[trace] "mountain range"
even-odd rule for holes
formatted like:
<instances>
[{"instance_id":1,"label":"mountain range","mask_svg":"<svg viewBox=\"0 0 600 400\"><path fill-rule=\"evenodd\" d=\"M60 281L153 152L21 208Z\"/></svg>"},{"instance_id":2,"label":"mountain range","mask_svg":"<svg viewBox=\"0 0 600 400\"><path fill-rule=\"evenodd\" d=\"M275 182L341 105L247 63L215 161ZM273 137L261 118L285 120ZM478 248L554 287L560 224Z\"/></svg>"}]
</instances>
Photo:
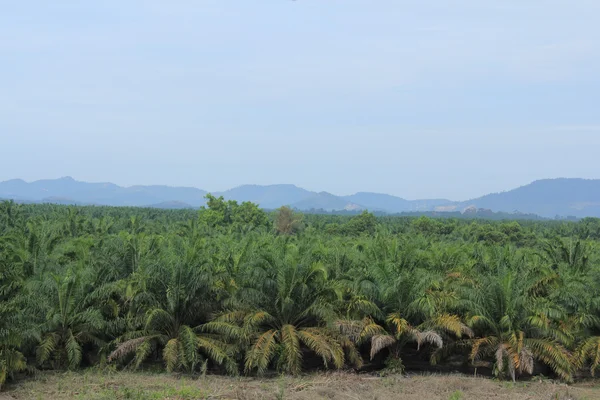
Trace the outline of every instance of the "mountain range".
<instances>
[{"instance_id":1,"label":"mountain range","mask_svg":"<svg viewBox=\"0 0 600 400\"><path fill-rule=\"evenodd\" d=\"M377 212L392 213L433 211L438 212L462 212L483 209L499 212L534 214L545 217L565 216L582 217L600 217L600 179L559 178L540 180L509 191L494 193L465 201L453 201L442 199L409 200L386 194L362 192L346 196L339 196L326 192L314 192L289 184L267 185L244 185L222 192L212 192L213 195L240 202L251 201L266 209L274 209L284 205L304 211L316 210L335 211L358 211L366 209ZM12 199L18 202L124 206L139 206L163 208L197 208L205 205L207 191L189 187L175 187L160 185L123 187L112 183L91 183L74 180L70 177L29 182L17 179L0 182L0 199Z\"/></svg>"}]
</instances>

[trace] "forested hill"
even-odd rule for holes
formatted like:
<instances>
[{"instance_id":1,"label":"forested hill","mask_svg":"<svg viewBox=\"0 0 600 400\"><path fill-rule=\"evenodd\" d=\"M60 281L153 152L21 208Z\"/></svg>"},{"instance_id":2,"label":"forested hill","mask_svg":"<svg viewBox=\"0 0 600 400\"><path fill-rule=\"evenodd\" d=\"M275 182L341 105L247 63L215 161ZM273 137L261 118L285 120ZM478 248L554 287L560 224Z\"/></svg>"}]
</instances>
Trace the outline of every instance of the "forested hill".
<instances>
[{"instance_id":1,"label":"forested hill","mask_svg":"<svg viewBox=\"0 0 600 400\"><path fill-rule=\"evenodd\" d=\"M383 213L430 212L471 212L483 210L508 213L533 214L549 218L557 216L600 217L600 180L593 180L560 178L539 181L505 192L490 194L467 201L452 201L444 199L430 199L410 200L386 194L362 192L346 196L339 196L326 192L313 192L290 184L268 185L244 185L222 192L211 192L216 196L223 196L226 200L249 201L257 204L266 209L274 209L284 205L303 211L343 211L357 212L367 209L371 211ZM44 203L125 206L146 206L160 208L197 208L206 204L206 190L188 187L175 187L156 185L123 187L110 183L92 183L77 181L69 177L59 179L28 182L18 179L0 182L0 199L11 199L25 203Z\"/></svg>"}]
</instances>

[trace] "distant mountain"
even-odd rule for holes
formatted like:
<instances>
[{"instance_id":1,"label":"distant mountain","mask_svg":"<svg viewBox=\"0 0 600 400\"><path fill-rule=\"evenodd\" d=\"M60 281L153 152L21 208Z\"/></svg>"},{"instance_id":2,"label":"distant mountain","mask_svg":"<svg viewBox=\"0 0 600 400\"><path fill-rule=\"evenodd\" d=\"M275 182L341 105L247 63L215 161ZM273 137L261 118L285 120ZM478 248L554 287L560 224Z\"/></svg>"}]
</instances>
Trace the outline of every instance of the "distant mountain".
<instances>
[{"instance_id":1,"label":"distant mountain","mask_svg":"<svg viewBox=\"0 0 600 400\"><path fill-rule=\"evenodd\" d=\"M40 180L29 183L19 179L0 182L0 197L33 202L47 202L65 204L89 204L123 206L147 206L172 201L185 202L194 207L198 207L206 203L204 197L207 192L199 189L163 186L141 186L123 187L110 183L90 183L77 181L70 177L64 177L59 179L49 180Z\"/></svg>"},{"instance_id":2,"label":"distant mountain","mask_svg":"<svg viewBox=\"0 0 600 400\"><path fill-rule=\"evenodd\" d=\"M345 196L343 198L351 202L359 204L372 211L384 211L390 213L412 212L419 211L429 211L433 210L437 207L452 204L450 200L443 199L423 200L409 200L386 194L363 192L359 192L353 195Z\"/></svg>"},{"instance_id":3,"label":"distant mountain","mask_svg":"<svg viewBox=\"0 0 600 400\"><path fill-rule=\"evenodd\" d=\"M285 205L289 206L296 203L306 200L315 195L315 193L298 187L291 184L278 184L265 186L255 185L244 185L222 192L217 192L213 194L216 196L222 196L227 200L237 200L238 202L249 201L257 204L266 209L275 209Z\"/></svg>"},{"instance_id":4,"label":"distant mountain","mask_svg":"<svg viewBox=\"0 0 600 400\"><path fill-rule=\"evenodd\" d=\"M325 192L319 192L321 193L316 193L310 197L292 204L291 207L301 210L309 210L313 209L316 210L321 209L326 211L343 210L352 211L365 209L365 207L357 204L335 195Z\"/></svg>"},{"instance_id":5,"label":"distant mountain","mask_svg":"<svg viewBox=\"0 0 600 400\"><path fill-rule=\"evenodd\" d=\"M178 201L169 201L160 203L156 204L150 205L147 207L162 209L190 209L194 208L194 207L187 203L182 202Z\"/></svg>"},{"instance_id":6,"label":"distant mountain","mask_svg":"<svg viewBox=\"0 0 600 400\"><path fill-rule=\"evenodd\" d=\"M469 201L454 203L455 210L463 210L469 207L483 208L498 212L523 213L534 213L544 217L567 216L584 217L589 216L600 217L600 180L577 179L571 178L560 178L539 180L527 185L505 192L489 194Z\"/></svg>"},{"instance_id":7,"label":"distant mountain","mask_svg":"<svg viewBox=\"0 0 600 400\"><path fill-rule=\"evenodd\" d=\"M71 199L63 197L53 196L52 197L48 197L41 200L42 203L48 203L66 205L84 205L83 203L75 201Z\"/></svg>"},{"instance_id":8,"label":"distant mountain","mask_svg":"<svg viewBox=\"0 0 600 400\"><path fill-rule=\"evenodd\" d=\"M385 211L395 213L410 211L411 205L410 207L411 202L405 199L386 194L363 192L358 192L356 194L342 197L349 202L360 204L372 211Z\"/></svg>"},{"instance_id":9,"label":"distant mountain","mask_svg":"<svg viewBox=\"0 0 600 400\"><path fill-rule=\"evenodd\" d=\"M372 211L389 213L432 212L438 213L449 212L473 213L476 209L478 215L485 215L486 210L505 213L536 214L544 217L567 216L582 217L591 216L600 217L600 180L593 180L560 178L540 180L507 192L489 194L472 200L455 202L443 199L409 200L385 194L362 192L347 196L337 196L327 192L312 192L290 184L270 185L244 185L222 192L212 192L216 195L239 202L251 201L266 209L273 209L286 205L304 211L316 210L333 211L358 211L366 209ZM77 181L70 177L42 180L28 183L19 179L0 182L0 199L12 199L25 203L87 204L121 206L141 206L161 208L197 208L206 204L205 190L190 187L148 186L121 187L112 183L90 183Z\"/></svg>"},{"instance_id":10,"label":"distant mountain","mask_svg":"<svg viewBox=\"0 0 600 400\"><path fill-rule=\"evenodd\" d=\"M159 185L151 186L135 186L123 188L123 193L120 199L132 205L137 205L141 203L149 205L156 203L177 202L187 203L192 207L200 207L206 203L205 195L207 194L207 191L195 188L187 187L174 187Z\"/></svg>"}]
</instances>

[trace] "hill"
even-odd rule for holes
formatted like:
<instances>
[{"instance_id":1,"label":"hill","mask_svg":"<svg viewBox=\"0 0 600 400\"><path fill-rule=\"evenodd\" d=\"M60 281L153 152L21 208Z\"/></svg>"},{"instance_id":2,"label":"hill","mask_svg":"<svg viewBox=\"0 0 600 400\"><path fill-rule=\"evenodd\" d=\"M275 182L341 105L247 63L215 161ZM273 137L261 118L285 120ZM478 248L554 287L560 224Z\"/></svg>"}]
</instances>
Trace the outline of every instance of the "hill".
<instances>
[{"instance_id":1,"label":"hill","mask_svg":"<svg viewBox=\"0 0 600 400\"><path fill-rule=\"evenodd\" d=\"M212 193L216 196L222 196L227 200L235 200L239 202L248 201L255 203L266 209L275 209L285 205L291 205L306 200L315 195L315 193L298 187L291 184L278 184L276 185L268 185L264 186L256 185L244 185L222 192Z\"/></svg>"},{"instance_id":2,"label":"hill","mask_svg":"<svg viewBox=\"0 0 600 400\"><path fill-rule=\"evenodd\" d=\"M18 201L59 203L72 204L89 204L123 206L147 206L174 201L186 203L194 207L199 207L205 203L204 197L207 192L196 188L174 187L156 185L150 186L141 186L123 187L110 183L92 183L77 181L70 177L65 177L57 179L40 180L29 183L19 179L0 182L0 198L14 199Z\"/></svg>"},{"instance_id":3,"label":"hill","mask_svg":"<svg viewBox=\"0 0 600 400\"><path fill-rule=\"evenodd\" d=\"M469 207L484 208L498 212L521 213L533 213L547 217L563 216L588 217L600 217L600 180L560 178L539 180L527 185L505 192L490 194L471 200L454 204L454 209L463 210Z\"/></svg>"},{"instance_id":4,"label":"hill","mask_svg":"<svg viewBox=\"0 0 600 400\"><path fill-rule=\"evenodd\" d=\"M320 192L304 200L292 204L292 207L301 210L317 210L321 209L327 211L340 210L353 211L365 209L365 207L349 201L341 197L325 192Z\"/></svg>"},{"instance_id":5,"label":"hill","mask_svg":"<svg viewBox=\"0 0 600 400\"><path fill-rule=\"evenodd\" d=\"M386 194L363 192L358 192L356 194L342 197L350 202L359 204L372 211L384 211L390 213L412 212L421 211L431 211L438 207L453 203L449 200L443 199L419 200L408 200L398 197Z\"/></svg>"},{"instance_id":6,"label":"hill","mask_svg":"<svg viewBox=\"0 0 600 400\"><path fill-rule=\"evenodd\" d=\"M245 185L221 192L212 192L217 196L240 202L251 201L266 209L275 209L285 204L302 211L318 210L327 211L358 211L366 209L379 213L450 212L473 212L473 209L480 210L479 215L485 215L485 210L504 213L524 215L534 214L549 218L557 216L600 217L600 180L558 178L541 180L506 192L494 193L470 200L454 202L444 199L409 200L387 194L362 192L346 196L339 196L326 192L314 192L290 184L262 185ZM207 191L189 187L173 187L161 185L121 187L112 183L92 183L77 181L70 177L40 180L29 183L19 179L0 182L0 199L12 199L19 202L30 203L90 204L120 206L141 206L163 208L197 208L204 205Z\"/></svg>"}]
</instances>

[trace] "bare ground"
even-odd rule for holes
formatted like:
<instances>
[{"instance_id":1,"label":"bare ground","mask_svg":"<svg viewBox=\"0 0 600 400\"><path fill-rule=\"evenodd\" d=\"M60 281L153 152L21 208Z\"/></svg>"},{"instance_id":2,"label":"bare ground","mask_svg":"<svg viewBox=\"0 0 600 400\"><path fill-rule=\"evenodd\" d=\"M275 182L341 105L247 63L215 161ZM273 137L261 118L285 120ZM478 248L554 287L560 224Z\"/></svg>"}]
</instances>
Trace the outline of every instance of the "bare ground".
<instances>
[{"instance_id":1,"label":"bare ground","mask_svg":"<svg viewBox=\"0 0 600 400\"><path fill-rule=\"evenodd\" d=\"M545 380L539 380L515 383L458 375L416 375L408 377L398 376L379 377L346 373L315 374L298 377L283 377L266 379L250 378L232 378L220 376L210 376L193 378L164 374L121 372L100 372L91 370L80 373L42 373L37 376L6 387L6 392L0 395L0 400L25 399L178 399L273 399L308 400L326 399L341 400L380 400L391 399L424 400L458 400L481 399L510 400L530 399L555 400L591 400L600 399L600 380L592 380L571 385Z\"/></svg>"}]
</instances>

